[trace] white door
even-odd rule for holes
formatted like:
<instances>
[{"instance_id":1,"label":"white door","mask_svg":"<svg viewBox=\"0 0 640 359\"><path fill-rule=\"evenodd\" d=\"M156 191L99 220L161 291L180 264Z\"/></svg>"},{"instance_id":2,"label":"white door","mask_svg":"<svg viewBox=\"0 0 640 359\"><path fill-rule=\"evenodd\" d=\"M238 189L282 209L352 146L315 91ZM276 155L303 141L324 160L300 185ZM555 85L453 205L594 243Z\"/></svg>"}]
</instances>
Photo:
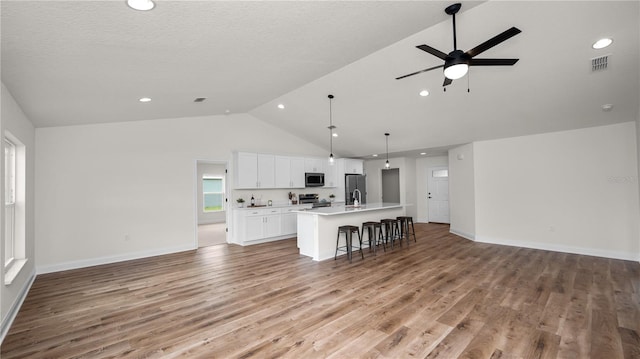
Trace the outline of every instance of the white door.
<instances>
[{"instance_id":1,"label":"white door","mask_svg":"<svg viewBox=\"0 0 640 359\"><path fill-rule=\"evenodd\" d=\"M448 167L434 167L428 168L427 199L428 197L429 222L450 223L449 210L449 192Z\"/></svg>"}]
</instances>

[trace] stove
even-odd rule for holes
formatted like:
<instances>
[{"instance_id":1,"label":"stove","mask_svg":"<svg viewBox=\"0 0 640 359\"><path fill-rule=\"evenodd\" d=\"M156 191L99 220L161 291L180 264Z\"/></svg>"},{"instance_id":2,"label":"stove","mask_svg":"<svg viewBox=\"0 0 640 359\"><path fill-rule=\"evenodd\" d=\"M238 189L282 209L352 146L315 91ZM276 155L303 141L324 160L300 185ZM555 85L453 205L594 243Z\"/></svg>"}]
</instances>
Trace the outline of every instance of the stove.
<instances>
[{"instance_id":1,"label":"stove","mask_svg":"<svg viewBox=\"0 0 640 359\"><path fill-rule=\"evenodd\" d=\"M299 194L299 202L297 203L301 204L318 203L319 194Z\"/></svg>"},{"instance_id":2,"label":"stove","mask_svg":"<svg viewBox=\"0 0 640 359\"><path fill-rule=\"evenodd\" d=\"M329 207L331 206L331 202L325 202L327 201L320 202L319 199L319 195L317 194L300 194L299 197L299 203L302 204L307 204L311 203L312 204L312 208L325 207Z\"/></svg>"}]
</instances>

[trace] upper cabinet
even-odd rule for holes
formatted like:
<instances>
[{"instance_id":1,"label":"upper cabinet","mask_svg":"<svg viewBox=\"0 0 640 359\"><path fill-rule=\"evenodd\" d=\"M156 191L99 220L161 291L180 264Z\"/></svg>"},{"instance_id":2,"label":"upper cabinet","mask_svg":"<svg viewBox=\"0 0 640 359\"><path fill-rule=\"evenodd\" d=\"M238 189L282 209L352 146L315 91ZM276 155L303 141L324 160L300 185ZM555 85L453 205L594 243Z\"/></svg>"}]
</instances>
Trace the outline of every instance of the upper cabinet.
<instances>
[{"instance_id":1,"label":"upper cabinet","mask_svg":"<svg viewBox=\"0 0 640 359\"><path fill-rule=\"evenodd\" d=\"M344 159L344 173L349 174L364 174L364 169L363 160L357 159L350 159L346 158L348 159Z\"/></svg>"},{"instance_id":2,"label":"upper cabinet","mask_svg":"<svg viewBox=\"0 0 640 359\"><path fill-rule=\"evenodd\" d=\"M239 152L234 155L235 161L235 180L236 188L275 188L275 156L271 155L243 152Z\"/></svg>"},{"instance_id":3,"label":"upper cabinet","mask_svg":"<svg viewBox=\"0 0 640 359\"><path fill-rule=\"evenodd\" d=\"M305 188L304 165L305 163L304 158L299 157L275 156L275 188Z\"/></svg>"},{"instance_id":4,"label":"upper cabinet","mask_svg":"<svg viewBox=\"0 0 640 359\"><path fill-rule=\"evenodd\" d=\"M235 188L257 188L258 180L258 155L255 153L237 152L234 157L235 161L234 165L235 171Z\"/></svg>"},{"instance_id":5,"label":"upper cabinet","mask_svg":"<svg viewBox=\"0 0 640 359\"><path fill-rule=\"evenodd\" d=\"M321 158L305 158L305 172L318 173L324 173L325 168L324 163L325 165L325 159Z\"/></svg>"},{"instance_id":6,"label":"upper cabinet","mask_svg":"<svg viewBox=\"0 0 640 359\"><path fill-rule=\"evenodd\" d=\"M338 174L339 160L335 160L333 164L334 165L327 164L326 168L325 169L325 187L337 187L338 185Z\"/></svg>"},{"instance_id":7,"label":"upper cabinet","mask_svg":"<svg viewBox=\"0 0 640 359\"><path fill-rule=\"evenodd\" d=\"M257 188L275 188L275 156L266 154L258 154L258 169L257 171L258 175L258 179Z\"/></svg>"}]
</instances>

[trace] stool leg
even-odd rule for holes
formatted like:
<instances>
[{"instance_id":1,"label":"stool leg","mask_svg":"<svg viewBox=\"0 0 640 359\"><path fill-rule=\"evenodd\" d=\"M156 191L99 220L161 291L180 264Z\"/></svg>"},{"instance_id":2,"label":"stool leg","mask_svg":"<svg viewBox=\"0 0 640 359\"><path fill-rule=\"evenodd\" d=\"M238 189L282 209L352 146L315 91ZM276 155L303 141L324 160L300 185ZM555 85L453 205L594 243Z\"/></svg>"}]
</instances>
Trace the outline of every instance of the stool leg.
<instances>
[{"instance_id":1,"label":"stool leg","mask_svg":"<svg viewBox=\"0 0 640 359\"><path fill-rule=\"evenodd\" d=\"M348 257L350 264L352 261L352 244L351 231L348 230L346 233L347 243L346 242L347 247L347 251Z\"/></svg>"},{"instance_id":2,"label":"stool leg","mask_svg":"<svg viewBox=\"0 0 640 359\"><path fill-rule=\"evenodd\" d=\"M382 226L380 226L380 228L378 232L378 239L381 243L382 241L383 249L386 253L386 247L383 236L382 235Z\"/></svg>"},{"instance_id":3,"label":"stool leg","mask_svg":"<svg viewBox=\"0 0 640 359\"><path fill-rule=\"evenodd\" d=\"M336 243L336 249L334 257L334 260L338 259L337 258L338 249L339 243L340 231L338 231Z\"/></svg>"},{"instance_id":4,"label":"stool leg","mask_svg":"<svg viewBox=\"0 0 640 359\"><path fill-rule=\"evenodd\" d=\"M416 238L414 224L412 219L410 220L411 222L412 233L414 237L414 242L417 243L417 239Z\"/></svg>"},{"instance_id":5,"label":"stool leg","mask_svg":"<svg viewBox=\"0 0 640 359\"><path fill-rule=\"evenodd\" d=\"M364 256L362 246L363 246L362 237L361 237L359 232L356 231L356 232L358 235L358 237L360 245L360 251L362 259L364 260ZM371 246L371 242L369 242L370 244Z\"/></svg>"}]
</instances>

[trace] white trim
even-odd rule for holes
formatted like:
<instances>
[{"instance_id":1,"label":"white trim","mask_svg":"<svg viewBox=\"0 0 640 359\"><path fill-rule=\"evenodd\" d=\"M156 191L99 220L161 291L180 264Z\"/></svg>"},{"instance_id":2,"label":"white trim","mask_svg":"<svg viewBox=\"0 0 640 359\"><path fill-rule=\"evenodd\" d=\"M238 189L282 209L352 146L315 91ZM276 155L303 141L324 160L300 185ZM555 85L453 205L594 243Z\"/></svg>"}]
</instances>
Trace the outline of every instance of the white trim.
<instances>
[{"instance_id":1,"label":"white trim","mask_svg":"<svg viewBox=\"0 0 640 359\"><path fill-rule=\"evenodd\" d=\"M37 266L37 274L43 274L68 270L88 267L105 264L109 264L124 261L156 256L176 253L185 251L196 250L198 246L193 244L162 248L152 250L109 256L65 262L51 265Z\"/></svg>"},{"instance_id":2,"label":"white trim","mask_svg":"<svg viewBox=\"0 0 640 359\"><path fill-rule=\"evenodd\" d=\"M31 287L35 280L36 276L35 267L32 271L26 284L22 289L16 300L8 311L5 317L3 318L0 329L0 345L3 341L18 313Z\"/></svg>"},{"instance_id":3,"label":"white trim","mask_svg":"<svg viewBox=\"0 0 640 359\"><path fill-rule=\"evenodd\" d=\"M469 240L476 241L476 239L475 234L472 234L461 231L458 230L450 227L450 233L451 233Z\"/></svg>"},{"instance_id":4,"label":"white trim","mask_svg":"<svg viewBox=\"0 0 640 359\"><path fill-rule=\"evenodd\" d=\"M492 238L482 236L479 236L474 239L478 242L527 248L551 251L575 254L592 256L623 260L640 261L640 255L636 253L609 250L594 248L560 245L545 243L514 240L508 240Z\"/></svg>"}]
</instances>

